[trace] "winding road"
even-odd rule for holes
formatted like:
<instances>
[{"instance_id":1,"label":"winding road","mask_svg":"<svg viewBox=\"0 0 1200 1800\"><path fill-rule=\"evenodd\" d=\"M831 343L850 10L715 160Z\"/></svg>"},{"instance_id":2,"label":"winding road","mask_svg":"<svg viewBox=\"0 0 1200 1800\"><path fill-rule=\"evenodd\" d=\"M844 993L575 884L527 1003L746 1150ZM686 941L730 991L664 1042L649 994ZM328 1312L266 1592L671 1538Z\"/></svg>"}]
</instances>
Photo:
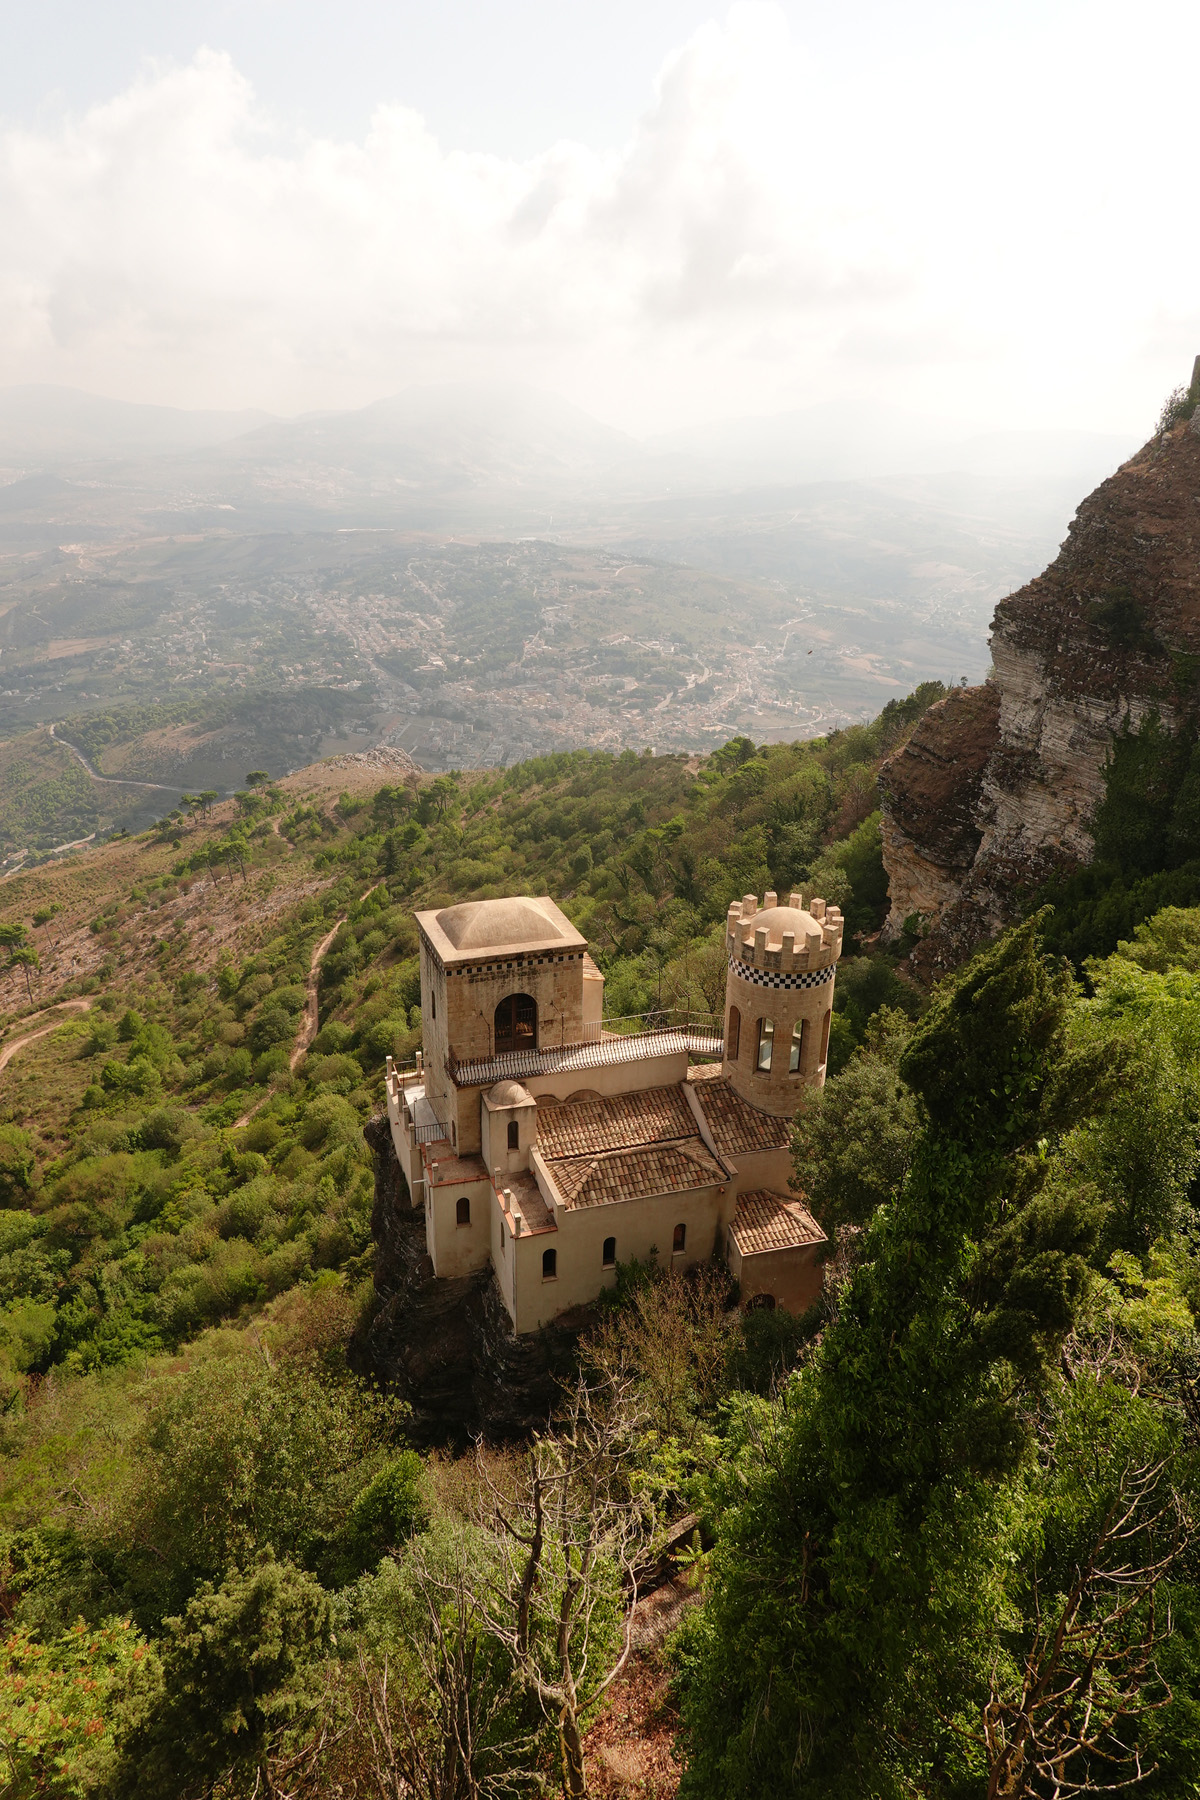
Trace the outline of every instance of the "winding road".
<instances>
[{"instance_id":1,"label":"winding road","mask_svg":"<svg viewBox=\"0 0 1200 1800\"><path fill-rule=\"evenodd\" d=\"M123 778L106 777L97 771L78 747L69 740L57 736L55 723L49 725L49 734L54 740L72 753L92 780L107 785L116 785L163 792L178 796L185 792L182 788L154 782Z\"/></svg>"}]
</instances>

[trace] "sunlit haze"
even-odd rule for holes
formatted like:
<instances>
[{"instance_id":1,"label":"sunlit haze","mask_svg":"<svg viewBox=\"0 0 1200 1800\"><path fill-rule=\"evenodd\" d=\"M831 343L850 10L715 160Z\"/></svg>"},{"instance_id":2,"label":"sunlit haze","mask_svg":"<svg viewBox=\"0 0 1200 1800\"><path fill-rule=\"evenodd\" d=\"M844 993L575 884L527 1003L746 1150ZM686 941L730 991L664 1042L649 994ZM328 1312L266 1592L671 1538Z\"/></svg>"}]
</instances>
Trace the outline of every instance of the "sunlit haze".
<instances>
[{"instance_id":1,"label":"sunlit haze","mask_svg":"<svg viewBox=\"0 0 1200 1800\"><path fill-rule=\"evenodd\" d=\"M636 434L829 402L896 406L970 429L1063 427L1142 434L1200 346L1200 250L1193 227L1195 148L1189 87L1200 49L1200 12L1161 0L1132 12L1114 4L842 6L743 4L715 13L688 3L384 5L370 0L162 5L57 3L5 9L7 50L0 86L0 383L58 382L129 400L282 411L361 405L414 382L491 379L537 384Z\"/></svg>"}]
</instances>

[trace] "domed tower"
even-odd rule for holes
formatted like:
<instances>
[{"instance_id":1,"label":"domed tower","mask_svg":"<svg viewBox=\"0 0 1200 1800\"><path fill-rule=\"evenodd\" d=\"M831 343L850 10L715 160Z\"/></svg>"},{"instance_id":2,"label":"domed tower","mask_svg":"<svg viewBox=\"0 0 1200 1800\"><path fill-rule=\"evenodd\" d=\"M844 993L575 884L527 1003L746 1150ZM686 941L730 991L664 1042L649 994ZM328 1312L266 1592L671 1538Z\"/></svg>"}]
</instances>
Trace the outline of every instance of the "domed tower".
<instances>
[{"instance_id":1,"label":"domed tower","mask_svg":"<svg viewBox=\"0 0 1200 1800\"><path fill-rule=\"evenodd\" d=\"M727 920L727 984L723 1071L736 1091L756 1109L781 1117L791 1117L798 1109L803 1088L824 1085L836 965L841 952L843 925L840 909L814 897L806 911L797 893L781 906L775 893L767 892L761 909L754 894L730 905Z\"/></svg>"}]
</instances>

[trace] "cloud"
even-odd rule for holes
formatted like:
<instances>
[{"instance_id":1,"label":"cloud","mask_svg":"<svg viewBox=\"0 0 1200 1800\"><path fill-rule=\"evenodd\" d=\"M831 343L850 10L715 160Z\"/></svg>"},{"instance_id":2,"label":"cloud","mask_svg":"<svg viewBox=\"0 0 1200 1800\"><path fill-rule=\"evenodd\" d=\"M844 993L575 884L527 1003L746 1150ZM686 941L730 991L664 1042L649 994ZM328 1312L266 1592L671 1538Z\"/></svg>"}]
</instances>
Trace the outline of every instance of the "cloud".
<instances>
[{"instance_id":1,"label":"cloud","mask_svg":"<svg viewBox=\"0 0 1200 1800\"><path fill-rule=\"evenodd\" d=\"M1008 407L1069 406L1107 345L1120 409L1200 322L1200 266L1186 230L1190 154L1182 124L1164 116L1148 70L1128 76L1121 143L1094 104L1111 100L1113 67L1093 44L1079 63L1067 32L1030 44L960 46L864 70L820 67L792 39L778 7L747 3L700 29L668 61L628 142L606 154L564 141L525 161L442 150L416 111L396 104L378 109L361 143L282 133L227 56L202 50L187 67L150 68L130 89L77 118L0 136L0 381L55 380L183 404L258 404L284 409L363 402L415 380L496 374L541 380L634 427L727 410L752 411L892 384L896 396L983 415ZM1114 226L1132 239L1142 270L1112 240ZM1144 120L1155 119L1154 155L1135 135Z\"/></svg>"},{"instance_id":2,"label":"cloud","mask_svg":"<svg viewBox=\"0 0 1200 1800\"><path fill-rule=\"evenodd\" d=\"M894 292L903 275L873 244L854 245L813 179L797 178L813 123L793 103L804 72L775 9L749 6L702 30L664 68L653 102L624 148L607 156L564 142L525 162L441 150L415 112L397 105L378 110L363 143L281 140L229 58L203 50L188 67L150 71L125 93L52 131L8 131L0 142L0 334L3 378L83 379L179 397L300 404L350 390L364 398L411 376L502 365L568 367L574 354L650 361L721 340L720 357L736 360L767 322L786 316L792 338L806 319L826 333L831 314Z\"/></svg>"}]
</instances>

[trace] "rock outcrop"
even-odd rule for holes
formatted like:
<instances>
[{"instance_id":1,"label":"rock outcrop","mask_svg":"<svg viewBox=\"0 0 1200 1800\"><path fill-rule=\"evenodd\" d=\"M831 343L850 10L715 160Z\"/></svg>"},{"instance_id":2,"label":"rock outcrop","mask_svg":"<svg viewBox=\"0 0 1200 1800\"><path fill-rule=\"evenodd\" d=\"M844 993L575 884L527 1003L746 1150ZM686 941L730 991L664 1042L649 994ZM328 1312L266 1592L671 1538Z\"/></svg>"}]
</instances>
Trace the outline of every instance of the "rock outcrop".
<instances>
[{"instance_id":1,"label":"rock outcrop","mask_svg":"<svg viewBox=\"0 0 1200 1800\"><path fill-rule=\"evenodd\" d=\"M995 675L983 688L960 690L931 710L882 772L884 853L893 897L885 934L894 940L915 913L927 934L915 961L930 976L951 965L1018 915L1030 892L1054 871L1087 862L1092 850L1091 819L1103 794L1105 763L1116 734L1156 710L1169 728L1194 704L1200 687L1200 440L1194 419L1154 439L1082 503L1058 557L1043 574L997 605L991 639Z\"/></svg>"},{"instance_id":2,"label":"rock outcrop","mask_svg":"<svg viewBox=\"0 0 1200 1800\"><path fill-rule=\"evenodd\" d=\"M419 1445L464 1445L481 1436L492 1441L523 1437L546 1424L576 1366L578 1333L594 1317L592 1309L580 1309L538 1332L516 1337L489 1270L459 1279L435 1278L426 1247L424 1213L411 1206L403 1173L396 1158L385 1114L370 1121L363 1132L375 1158L375 1199L371 1226L375 1243L375 1305L352 1345L351 1360L359 1371L378 1380L412 1408L408 1434Z\"/></svg>"}]
</instances>

